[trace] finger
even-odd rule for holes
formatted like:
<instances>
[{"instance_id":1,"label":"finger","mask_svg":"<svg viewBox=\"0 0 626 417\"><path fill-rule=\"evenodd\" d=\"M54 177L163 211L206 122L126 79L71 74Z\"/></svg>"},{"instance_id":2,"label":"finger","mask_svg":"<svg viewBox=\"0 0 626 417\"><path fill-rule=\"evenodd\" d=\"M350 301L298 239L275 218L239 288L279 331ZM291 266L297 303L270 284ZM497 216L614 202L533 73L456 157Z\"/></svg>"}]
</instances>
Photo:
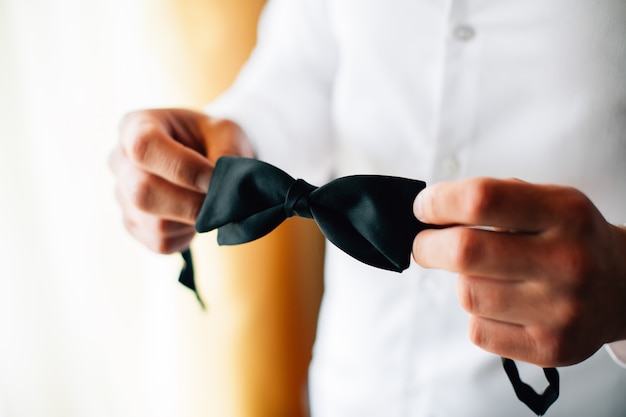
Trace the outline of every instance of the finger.
<instances>
[{"instance_id":1,"label":"finger","mask_svg":"<svg viewBox=\"0 0 626 417\"><path fill-rule=\"evenodd\" d=\"M140 211L167 220L171 220L189 225L194 225L205 196L204 194L189 190L170 183L157 176L137 169L129 165L124 171L125 181L119 183L119 192L121 196L121 200L125 202L126 206L131 206Z\"/></svg>"},{"instance_id":2,"label":"finger","mask_svg":"<svg viewBox=\"0 0 626 417\"><path fill-rule=\"evenodd\" d=\"M198 192L207 192L213 166L204 156L192 149L178 142L170 136L161 121L146 114L142 113L125 119L120 129L120 139L123 152L133 163L147 171L179 186Z\"/></svg>"},{"instance_id":3,"label":"finger","mask_svg":"<svg viewBox=\"0 0 626 417\"><path fill-rule=\"evenodd\" d=\"M424 189L415 200L414 209L416 217L425 223L440 224L458 224L478 226L491 226L509 230L519 230L531 232L539 231L548 226L558 213L555 212L551 197L554 191L552 186L541 186L528 183L516 179L500 180L487 178L475 178L467 180L435 184Z\"/></svg>"},{"instance_id":4,"label":"finger","mask_svg":"<svg viewBox=\"0 0 626 417\"><path fill-rule=\"evenodd\" d=\"M150 231L152 235L165 239L189 234L195 232L195 226L184 223L169 220L141 211L127 201L117 187L115 194L116 199L122 208L124 217L125 225L144 229Z\"/></svg>"},{"instance_id":5,"label":"finger","mask_svg":"<svg viewBox=\"0 0 626 417\"><path fill-rule=\"evenodd\" d=\"M145 246L154 251L160 253L171 253L187 248L196 233L194 227L182 223L167 221L139 211L130 206L129 208L124 210L123 223L128 232L136 239Z\"/></svg>"},{"instance_id":6,"label":"finger","mask_svg":"<svg viewBox=\"0 0 626 417\"><path fill-rule=\"evenodd\" d=\"M546 328L518 325L479 317L471 316L469 322L468 331L470 340L476 345L487 351L500 356L535 364L545 368L571 365L581 361L580 355L575 353L569 353L567 349L567 343L560 342L552 329Z\"/></svg>"},{"instance_id":7,"label":"finger","mask_svg":"<svg viewBox=\"0 0 626 417\"><path fill-rule=\"evenodd\" d=\"M540 268L543 263L538 249L539 243L539 237L533 235L502 232L458 226L438 230L432 229L421 231L414 239L412 253L415 262L425 268L436 268L461 273L486 277L510 280L530 280L540 278L542 272Z\"/></svg>"},{"instance_id":8,"label":"finger","mask_svg":"<svg viewBox=\"0 0 626 417\"><path fill-rule=\"evenodd\" d=\"M145 246L156 253L169 254L183 250L189 247L190 243L195 235L195 230L187 231L188 232L174 235L161 235L153 230L142 227L131 221L126 221L126 218L124 223L129 233Z\"/></svg>"},{"instance_id":9,"label":"finger","mask_svg":"<svg viewBox=\"0 0 626 417\"><path fill-rule=\"evenodd\" d=\"M507 323L521 325L554 325L560 318L556 312L551 310L557 302L544 303L547 297L544 292L538 291L539 285L529 283L525 281L506 281L464 274L460 274L457 280L457 294L460 304L464 310L475 316Z\"/></svg>"},{"instance_id":10,"label":"finger","mask_svg":"<svg viewBox=\"0 0 626 417\"><path fill-rule=\"evenodd\" d=\"M533 363L538 363L539 355L536 348L536 344L527 330L527 328L523 326L475 316L471 316L469 321L468 330L468 335L471 342L484 350L497 355L517 360Z\"/></svg>"}]
</instances>

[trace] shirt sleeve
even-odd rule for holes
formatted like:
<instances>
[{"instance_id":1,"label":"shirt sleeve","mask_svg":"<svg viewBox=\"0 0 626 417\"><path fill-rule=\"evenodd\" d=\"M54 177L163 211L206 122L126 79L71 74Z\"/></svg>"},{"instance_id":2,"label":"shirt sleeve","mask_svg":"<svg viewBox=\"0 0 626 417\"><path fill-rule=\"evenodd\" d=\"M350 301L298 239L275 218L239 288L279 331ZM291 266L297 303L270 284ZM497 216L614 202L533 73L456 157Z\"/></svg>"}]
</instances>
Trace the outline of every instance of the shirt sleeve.
<instances>
[{"instance_id":1,"label":"shirt sleeve","mask_svg":"<svg viewBox=\"0 0 626 417\"><path fill-rule=\"evenodd\" d=\"M320 183L327 180L332 172L332 140L331 107L332 82L336 63L336 53L325 2L320 0L273 0L268 2L260 18L257 46L232 87L205 110L212 116L230 119L238 123L253 143L258 158L276 165L296 176Z\"/></svg>"},{"instance_id":2,"label":"shirt sleeve","mask_svg":"<svg viewBox=\"0 0 626 417\"><path fill-rule=\"evenodd\" d=\"M607 350L609 354L616 363L620 366L626 369L626 339L621 341L613 342L606 345Z\"/></svg>"}]
</instances>

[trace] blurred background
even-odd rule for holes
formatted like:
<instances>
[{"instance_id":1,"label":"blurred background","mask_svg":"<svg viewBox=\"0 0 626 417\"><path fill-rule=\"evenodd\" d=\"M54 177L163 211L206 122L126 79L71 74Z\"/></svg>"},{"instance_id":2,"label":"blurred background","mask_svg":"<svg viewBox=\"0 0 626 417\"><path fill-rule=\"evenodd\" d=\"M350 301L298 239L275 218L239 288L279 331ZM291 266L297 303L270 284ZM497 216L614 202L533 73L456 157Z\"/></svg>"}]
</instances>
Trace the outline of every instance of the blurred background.
<instances>
[{"instance_id":1,"label":"blurred background","mask_svg":"<svg viewBox=\"0 0 626 417\"><path fill-rule=\"evenodd\" d=\"M183 107L201 109L230 84L255 43L256 23L263 0L112 0L0 0L0 417L45 416L306 416L306 375L321 292L321 261L324 246L314 226L304 221L292 221L262 241L236 248L216 248L212 234L194 240L200 290L209 308L203 312L193 294L175 281L181 264L179 257L151 254L125 232L113 194L114 182L105 162L116 141L118 121L129 110L150 107Z\"/></svg>"}]
</instances>

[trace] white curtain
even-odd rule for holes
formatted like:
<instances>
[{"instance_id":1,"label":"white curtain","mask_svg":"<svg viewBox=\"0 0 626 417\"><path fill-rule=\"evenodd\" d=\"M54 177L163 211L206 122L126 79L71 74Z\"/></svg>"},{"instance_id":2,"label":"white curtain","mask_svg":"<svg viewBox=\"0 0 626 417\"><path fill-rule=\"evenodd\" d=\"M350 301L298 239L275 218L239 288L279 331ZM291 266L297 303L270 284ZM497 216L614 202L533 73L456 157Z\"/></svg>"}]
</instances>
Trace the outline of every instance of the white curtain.
<instances>
[{"instance_id":1,"label":"white curtain","mask_svg":"<svg viewBox=\"0 0 626 417\"><path fill-rule=\"evenodd\" d=\"M113 179L106 165L107 156L117 139L117 124L121 115L132 108L179 105L161 76L149 49L161 47L145 40L149 1L41 0L0 0L0 417L171 416L204 415L205 406L202 391L207 386L194 367L197 360L202 368L203 339L198 334L207 323L192 294L176 282L179 258L151 255L125 233L113 194Z\"/></svg>"}]
</instances>

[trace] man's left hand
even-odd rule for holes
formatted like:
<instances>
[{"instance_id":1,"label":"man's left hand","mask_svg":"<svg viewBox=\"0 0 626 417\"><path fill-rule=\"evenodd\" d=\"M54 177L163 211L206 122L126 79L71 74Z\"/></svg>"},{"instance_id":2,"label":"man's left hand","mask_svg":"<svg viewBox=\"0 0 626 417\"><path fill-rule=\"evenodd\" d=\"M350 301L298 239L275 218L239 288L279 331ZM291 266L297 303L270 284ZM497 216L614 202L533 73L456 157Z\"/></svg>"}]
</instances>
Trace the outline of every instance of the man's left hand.
<instances>
[{"instance_id":1,"label":"man's left hand","mask_svg":"<svg viewBox=\"0 0 626 417\"><path fill-rule=\"evenodd\" d=\"M605 343L626 339L626 230L608 223L590 200L578 190L562 186L530 184L516 179L504 180L476 178L467 180L436 184L423 190L415 201L415 215L421 222L450 227L422 231L414 238L413 259L423 267L444 269L458 273L458 297L463 308L470 313L469 337L477 346L498 355L547 367L570 365L585 360Z\"/></svg>"}]
</instances>

